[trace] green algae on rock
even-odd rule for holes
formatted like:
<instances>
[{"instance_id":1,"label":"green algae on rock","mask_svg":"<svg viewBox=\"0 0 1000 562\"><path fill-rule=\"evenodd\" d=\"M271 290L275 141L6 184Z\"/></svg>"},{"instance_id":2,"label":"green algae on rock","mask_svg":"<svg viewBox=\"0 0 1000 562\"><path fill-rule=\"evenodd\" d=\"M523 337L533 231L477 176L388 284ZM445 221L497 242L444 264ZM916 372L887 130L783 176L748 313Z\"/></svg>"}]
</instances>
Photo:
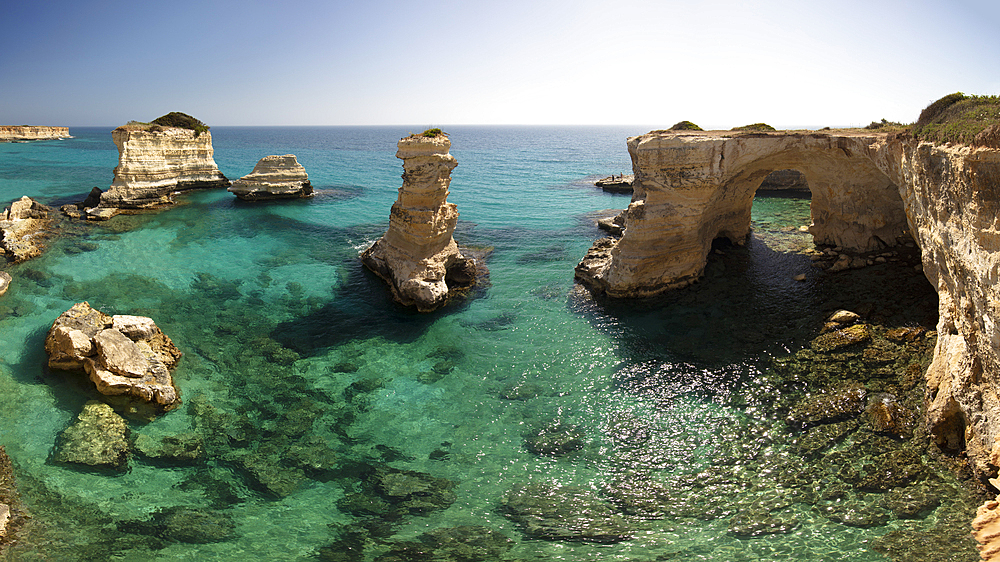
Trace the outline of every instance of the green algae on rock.
<instances>
[{"instance_id":1,"label":"green algae on rock","mask_svg":"<svg viewBox=\"0 0 1000 562\"><path fill-rule=\"evenodd\" d=\"M114 412L112 408L106 404L93 400L87 402L75 422L62 432L54 458L58 462L86 465L97 468L107 468L121 470L125 468L130 457L129 430L123 418Z\"/></svg>"}]
</instances>

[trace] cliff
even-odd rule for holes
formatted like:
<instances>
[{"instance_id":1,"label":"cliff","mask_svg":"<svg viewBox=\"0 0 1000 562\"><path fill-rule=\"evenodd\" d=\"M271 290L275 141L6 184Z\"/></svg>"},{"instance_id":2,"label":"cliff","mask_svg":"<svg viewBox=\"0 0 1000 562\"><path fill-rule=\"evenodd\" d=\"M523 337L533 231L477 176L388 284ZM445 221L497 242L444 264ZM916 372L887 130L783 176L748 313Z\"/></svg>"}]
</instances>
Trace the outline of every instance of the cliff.
<instances>
[{"instance_id":1,"label":"cliff","mask_svg":"<svg viewBox=\"0 0 1000 562\"><path fill-rule=\"evenodd\" d=\"M258 161L251 173L234 181L228 190L241 199L250 201L274 199L308 197L313 195L313 189L304 167L298 163L295 155L289 154L283 156L275 155L267 156Z\"/></svg>"},{"instance_id":2,"label":"cliff","mask_svg":"<svg viewBox=\"0 0 1000 562\"><path fill-rule=\"evenodd\" d=\"M32 126L0 126L0 142L58 139L71 137L68 127Z\"/></svg>"},{"instance_id":3,"label":"cliff","mask_svg":"<svg viewBox=\"0 0 1000 562\"><path fill-rule=\"evenodd\" d=\"M412 136L399 140L396 156L404 161L403 183L396 202L392 205L388 232L361 255L363 263L388 283L396 300L407 306L415 306L421 312L431 311L445 304L451 293L475 282L475 266L474 259L464 257L452 236L459 216L455 204L447 202L451 171L458 165L449 151L451 143L446 135L439 134L433 137Z\"/></svg>"},{"instance_id":4,"label":"cliff","mask_svg":"<svg viewBox=\"0 0 1000 562\"><path fill-rule=\"evenodd\" d=\"M718 132L654 132L627 140L636 178L634 199L620 217L625 226L621 240L600 239L577 268L577 278L595 292L622 297L646 296L691 283L702 274L712 240L723 235L740 244L749 233L749 215L755 189L772 170L795 169L803 173L813 194L811 231L815 241L861 252L893 245L912 236L922 251L923 271L939 295L938 337L934 358L926 374L927 426L940 447L953 453L965 452L982 483L996 476L1000 458L1000 286L1000 149L936 144L888 134L848 132L751 134L742 136Z\"/></svg>"},{"instance_id":5,"label":"cliff","mask_svg":"<svg viewBox=\"0 0 1000 562\"><path fill-rule=\"evenodd\" d=\"M119 163L114 172L114 179L109 189L100 196L100 207L111 208L148 208L171 203L173 192L202 188L229 187L230 182L219 170L215 162L211 135L209 131L199 132L191 129L157 126L146 128L125 126L115 129L111 135L119 151Z\"/></svg>"}]
</instances>

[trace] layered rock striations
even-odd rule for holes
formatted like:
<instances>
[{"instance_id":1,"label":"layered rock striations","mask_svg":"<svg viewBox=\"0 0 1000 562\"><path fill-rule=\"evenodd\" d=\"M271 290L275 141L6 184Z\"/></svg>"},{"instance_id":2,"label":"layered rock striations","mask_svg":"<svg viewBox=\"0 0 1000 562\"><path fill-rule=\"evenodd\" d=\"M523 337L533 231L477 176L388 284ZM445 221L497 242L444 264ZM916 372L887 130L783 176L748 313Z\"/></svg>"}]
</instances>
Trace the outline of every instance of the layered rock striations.
<instances>
[{"instance_id":1,"label":"layered rock striations","mask_svg":"<svg viewBox=\"0 0 1000 562\"><path fill-rule=\"evenodd\" d=\"M813 196L811 232L816 242L863 250L894 244L902 233L912 236L922 251L923 270L939 295L938 336L934 358L926 374L927 426L942 450L966 453L975 473L983 483L996 475L1000 460L1000 239L1000 148L938 145L886 134L796 133L735 136L729 133L655 132L628 140L636 179L634 199L620 217L625 226L621 239L600 239L577 268L577 278L594 291L618 297L647 296L690 283L701 276L712 239L723 236L740 243L749 233L749 214L755 189L772 170L797 169L804 174Z\"/></svg>"},{"instance_id":2,"label":"layered rock striations","mask_svg":"<svg viewBox=\"0 0 1000 562\"><path fill-rule=\"evenodd\" d=\"M174 192L203 188L228 187L231 183L219 170L215 162L211 133L184 128L155 126L147 127L125 126L113 130L112 137L119 151L119 162L114 171L114 179L110 187L100 196L100 207L133 209L155 207L171 203Z\"/></svg>"},{"instance_id":3,"label":"layered rock striations","mask_svg":"<svg viewBox=\"0 0 1000 562\"><path fill-rule=\"evenodd\" d=\"M0 142L7 142L37 140L44 140L70 138L69 127L37 126L0 126Z\"/></svg>"},{"instance_id":4,"label":"layered rock striations","mask_svg":"<svg viewBox=\"0 0 1000 562\"><path fill-rule=\"evenodd\" d=\"M447 202L451 171L458 165L449 151L451 143L445 134L431 137L414 135L400 140L396 156L404 161L403 184L391 209L389 229L382 238L361 255L363 263L388 283L396 300L407 306L415 306L421 312L434 310L446 303L450 293L475 283L476 260L464 257L453 237L458 218L457 205Z\"/></svg>"},{"instance_id":5,"label":"layered rock striations","mask_svg":"<svg viewBox=\"0 0 1000 562\"><path fill-rule=\"evenodd\" d=\"M257 163L251 173L232 182L228 190L243 200L251 201L276 199L309 197L313 195L313 189L304 167L298 163L295 154L265 156Z\"/></svg>"}]
</instances>

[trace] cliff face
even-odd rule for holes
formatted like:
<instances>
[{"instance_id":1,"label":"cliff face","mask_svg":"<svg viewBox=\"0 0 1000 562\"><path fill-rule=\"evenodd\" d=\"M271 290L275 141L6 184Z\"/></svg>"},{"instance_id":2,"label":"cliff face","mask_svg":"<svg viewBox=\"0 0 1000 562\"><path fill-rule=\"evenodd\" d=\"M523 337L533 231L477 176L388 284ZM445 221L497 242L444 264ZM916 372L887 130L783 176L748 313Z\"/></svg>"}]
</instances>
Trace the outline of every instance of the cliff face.
<instances>
[{"instance_id":1,"label":"cliff face","mask_svg":"<svg viewBox=\"0 0 1000 562\"><path fill-rule=\"evenodd\" d=\"M112 137L119 151L119 163L114 172L114 179L109 189L101 195L100 207L129 208L147 208L171 203L170 194L174 192L200 188L228 187L231 183L219 170L213 158L214 153L210 132L204 132L196 136L194 130L168 127L155 131L120 127L112 132Z\"/></svg>"},{"instance_id":2,"label":"cliff face","mask_svg":"<svg viewBox=\"0 0 1000 562\"><path fill-rule=\"evenodd\" d=\"M451 290L473 284L475 277L475 265L473 260L463 256L452 236L458 219L457 206L446 201L451 172L457 165L455 158L449 154L450 141L444 134L433 137L412 136L400 140L396 156L404 161L403 185L399 190L398 198L391 208L389 229L382 238L361 255L363 263L387 282L391 288L395 299L405 305L412 306L423 312L433 310L445 304Z\"/></svg>"},{"instance_id":3,"label":"cliff face","mask_svg":"<svg viewBox=\"0 0 1000 562\"><path fill-rule=\"evenodd\" d=\"M595 291L622 297L646 296L690 283L702 274L712 239L723 235L740 243L749 233L749 215L754 191L766 175L777 168L802 171L813 194L811 231L816 241L862 251L895 244L898 236L908 232L921 248L924 272L939 294L938 338L933 362L926 373L927 426L941 448L955 453L965 451L977 476L983 481L996 475L1000 460L1000 224L1000 149L930 144L878 134L774 134L737 137L722 133L669 133L650 133L627 141L636 178L634 199L622 216L626 227L620 240L600 239L577 268L577 279Z\"/></svg>"},{"instance_id":4,"label":"cliff face","mask_svg":"<svg viewBox=\"0 0 1000 562\"><path fill-rule=\"evenodd\" d=\"M27 140L42 140L64 138L70 138L69 127L29 126L0 126L0 142L5 142Z\"/></svg>"},{"instance_id":5,"label":"cliff face","mask_svg":"<svg viewBox=\"0 0 1000 562\"><path fill-rule=\"evenodd\" d=\"M258 161L251 173L232 182L232 186L227 189L241 199L250 201L259 200L307 197L313 195L313 190L304 167L298 163L295 155L288 154L283 156L275 155L267 156Z\"/></svg>"},{"instance_id":6,"label":"cliff face","mask_svg":"<svg viewBox=\"0 0 1000 562\"><path fill-rule=\"evenodd\" d=\"M899 182L911 230L921 248L924 273L939 292L938 340L934 359L927 373L928 426L941 447L952 452L966 451L975 471L980 477L995 476L1000 456L1000 283L1000 150L959 146L938 146L927 143L886 142L881 148L878 159Z\"/></svg>"}]
</instances>

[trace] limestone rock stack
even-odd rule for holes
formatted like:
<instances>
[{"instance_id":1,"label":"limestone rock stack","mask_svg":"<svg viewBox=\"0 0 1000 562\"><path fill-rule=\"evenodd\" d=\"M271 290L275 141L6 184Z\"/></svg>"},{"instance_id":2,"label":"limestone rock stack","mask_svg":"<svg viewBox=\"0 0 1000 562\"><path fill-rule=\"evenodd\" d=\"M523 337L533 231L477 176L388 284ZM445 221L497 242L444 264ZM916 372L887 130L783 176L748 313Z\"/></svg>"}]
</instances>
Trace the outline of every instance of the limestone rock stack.
<instances>
[{"instance_id":1,"label":"limestone rock stack","mask_svg":"<svg viewBox=\"0 0 1000 562\"><path fill-rule=\"evenodd\" d=\"M447 202L451 171L458 165L455 158L449 154L450 140L444 133L432 137L413 135L400 140L396 156L404 161L403 184L391 209L389 229L382 238L362 254L362 262L389 284L395 299L407 306L416 306L419 311L431 311L445 304L451 291L470 286L475 280L475 260L463 256L453 238L458 216L457 205Z\"/></svg>"},{"instance_id":2,"label":"limestone rock stack","mask_svg":"<svg viewBox=\"0 0 1000 562\"><path fill-rule=\"evenodd\" d=\"M49 368L73 371L85 371L100 393L109 396L126 396L134 404L151 407L156 412L168 411L179 406L181 401L169 370L176 366L182 354L150 318L125 315L109 316L93 308L86 301L75 305L55 320L46 337L45 344Z\"/></svg>"},{"instance_id":3,"label":"limestone rock stack","mask_svg":"<svg viewBox=\"0 0 1000 562\"><path fill-rule=\"evenodd\" d=\"M187 128L152 126L148 127L126 125L113 130L112 137L119 151L119 162L114 171L114 179L109 189L100 196L100 208L149 208L169 204L174 192L203 188L228 187L231 183L219 170L215 162L211 133L207 131L200 132Z\"/></svg>"},{"instance_id":4,"label":"limestone rock stack","mask_svg":"<svg viewBox=\"0 0 1000 562\"><path fill-rule=\"evenodd\" d=\"M59 139L71 137L68 127L36 126L0 126L0 142Z\"/></svg>"},{"instance_id":5,"label":"limestone rock stack","mask_svg":"<svg viewBox=\"0 0 1000 562\"><path fill-rule=\"evenodd\" d=\"M274 199L309 197L313 195L313 189L304 167L298 163L294 154L266 156L256 163L252 173L232 182L228 190L243 200L252 201Z\"/></svg>"}]
</instances>

